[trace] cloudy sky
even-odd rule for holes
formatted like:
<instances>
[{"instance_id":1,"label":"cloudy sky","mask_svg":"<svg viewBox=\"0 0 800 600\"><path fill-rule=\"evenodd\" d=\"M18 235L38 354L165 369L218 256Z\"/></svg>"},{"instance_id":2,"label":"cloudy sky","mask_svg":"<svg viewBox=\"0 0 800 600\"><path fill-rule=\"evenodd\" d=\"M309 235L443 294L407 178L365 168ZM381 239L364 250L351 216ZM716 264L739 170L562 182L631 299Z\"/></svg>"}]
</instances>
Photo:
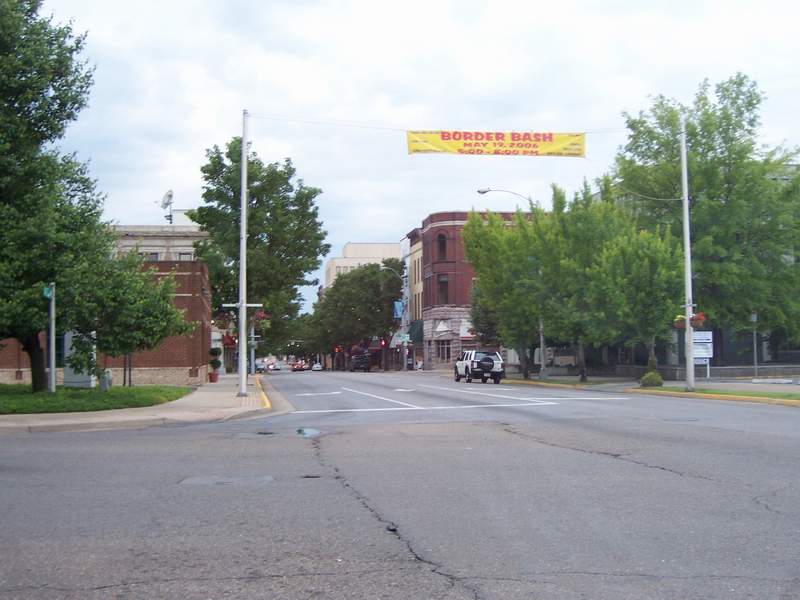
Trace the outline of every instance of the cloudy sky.
<instances>
[{"instance_id":1,"label":"cloudy sky","mask_svg":"<svg viewBox=\"0 0 800 600\"><path fill-rule=\"evenodd\" d=\"M622 113L645 109L653 95L663 94L688 103L704 78L717 83L740 70L755 79L768 97L763 107L763 143L800 145L798 42L796 27L800 12L796 2L627 1L575 2L436 0L315 2L304 0L151 1L45 0L43 12L88 33L86 57L97 69L89 106L71 128L61 147L91 161L91 171L107 196L106 217L121 224L164 224L158 202L168 189L174 190L176 209L201 205L201 169L207 148L241 134L242 108L251 111L250 137L255 151L267 162L291 157L305 183L321 188L320 214L335 256L346 242L397 242L431 212L472 209L513 210L521 199L508 193L477 195L475 189L489 187L511 190L549 206L551 181L571 190L607 171L625 137ZM486 157L407 154L404 129L587 131L587 158Z\"/></svg>"}]
</instances>

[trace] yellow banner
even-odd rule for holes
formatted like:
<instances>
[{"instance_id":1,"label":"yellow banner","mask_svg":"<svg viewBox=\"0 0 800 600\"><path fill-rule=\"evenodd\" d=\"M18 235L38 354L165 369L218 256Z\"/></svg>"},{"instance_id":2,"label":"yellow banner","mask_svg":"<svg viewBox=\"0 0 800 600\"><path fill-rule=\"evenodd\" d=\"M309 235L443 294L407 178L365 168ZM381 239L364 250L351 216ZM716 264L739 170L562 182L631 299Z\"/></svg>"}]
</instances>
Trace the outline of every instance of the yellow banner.
<instances>
[{"instance_id":1,"label":"yellow banner","mask_svg":"<svg viewBox=\"0 0 800 600\"><path fill-rule=\"evenodd\" d=\"M504 132L484 131L407 131L408 154L423 153L442 153L484 155L585 157L585 133L562 133L527 131L520 132L508 131Z\"/></svg>"}]
</instances>

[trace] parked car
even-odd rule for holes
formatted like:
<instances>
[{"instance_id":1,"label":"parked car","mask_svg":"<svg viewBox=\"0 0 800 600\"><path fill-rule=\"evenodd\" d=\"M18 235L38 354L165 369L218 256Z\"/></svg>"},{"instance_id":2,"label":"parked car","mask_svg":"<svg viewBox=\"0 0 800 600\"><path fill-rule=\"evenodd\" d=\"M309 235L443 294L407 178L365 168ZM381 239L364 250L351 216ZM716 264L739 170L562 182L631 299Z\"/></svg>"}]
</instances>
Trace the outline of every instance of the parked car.
<instances>
[{"instance_id":1,"label":"parked car","mask_svg":"<svg viewBox=\"0 0 800 600\"><path fill-rule=\"evenodd\" d=\"M257 358L255 361L255 369L256 373L261 373L265 372L266 368L265 367L265 362L263 358Z\"/></svg>"},{"instance_id":2,"label":"parked car","mask_svg":"<svg viewBox=\"0 0 800 600\"><path fill-rule=\"evenodd\" d=\"M456 361L454 369L454 378L457 383L463 376L468 384L474 379L480 379L482 383L486 383L490 377L495 384L499 384L501 380L505 375L503 360L499 353L492 351L470 350L461 353Z\"/></svg>"},{"instance_id":3,"label":"parked car","mask_svg":"<svg viewBox=\"0 0 800 600\"><path fill-rule=\"evenodd\" d=\"M304 371L302 363L297 362L292 365L291 370L293 372Z\"/></svg>"},{"instance_id":4,"label":"parked car","mask_svg":"<svg viewBox=\"0 0 800 600\"><path fill-rule=\"evenodd\" d=\"M322 371L323 369L321 364L317 362L316 364L315 362L311 369L313 371Z\"/></svg>"},{"instance_id":5,"label":"parked car","mask_svg":"<svg viewBox=\"0 0 800 600\"><path fill-rule=\"evenodd\" d=\"M367 354L357 354L352 356L351 357L349 370L352 372L356 370L361 370L365 372L369 372L371 365L370 356Z\"/></svg>"},{"instance_id":6,"label":"parked car","mask_svg":"<svg viewBox=\"0 0 800 600\"><path fill-rule=\"evenodd\" d=\"M278 362L275 362L271 369L276 371L278 370L282 370L282 363Z\"/></svg>"}]
</instances>

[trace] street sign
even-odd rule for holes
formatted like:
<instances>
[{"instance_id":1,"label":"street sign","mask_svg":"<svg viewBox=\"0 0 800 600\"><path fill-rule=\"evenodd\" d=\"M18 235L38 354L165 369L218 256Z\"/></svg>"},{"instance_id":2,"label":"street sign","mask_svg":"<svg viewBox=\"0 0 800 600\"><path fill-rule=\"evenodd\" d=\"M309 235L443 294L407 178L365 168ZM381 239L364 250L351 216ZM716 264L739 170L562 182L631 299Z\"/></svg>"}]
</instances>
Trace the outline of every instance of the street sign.
<instances>
[{"instance_id":1,"label":"street sign","mask_svg":"<svg viewBox=\"0 0 800 600\"><path fill-rule=\"evenodd\" d=\"M410 340L410 334L396 334L396 341L399 343L408 343Z\"/></svg>"},{"instance_id":2,"label":"street sign","mask_svg":"<svg viewBox=\"0 0 800 600\"><path fill-rule=\"evenodd\" d=\"M48 285L43 286L42 295L45 299L49 299L48 300L52 298L52 287Z\"/></svg>"},{"instance_id":3,"label":"street sign","mask_svg":"<svg viewBox=\"0 0 800 600\"><path fill-rule=\"evenodd\" d=\"M713 331L693 331L693 345L695 358L711 358L714 356L713 351Z\"/></svg>"},{"instance_id":4,"label":"street sign","mask_svg":"<svg viewBox=\"0 0 800 600\"><path fill-rule=\"evenodd\" d=\"M711 359L707 358L695 358L694 360L694 364L697 365L708 365Z\"/></svg>"}]
</instances>

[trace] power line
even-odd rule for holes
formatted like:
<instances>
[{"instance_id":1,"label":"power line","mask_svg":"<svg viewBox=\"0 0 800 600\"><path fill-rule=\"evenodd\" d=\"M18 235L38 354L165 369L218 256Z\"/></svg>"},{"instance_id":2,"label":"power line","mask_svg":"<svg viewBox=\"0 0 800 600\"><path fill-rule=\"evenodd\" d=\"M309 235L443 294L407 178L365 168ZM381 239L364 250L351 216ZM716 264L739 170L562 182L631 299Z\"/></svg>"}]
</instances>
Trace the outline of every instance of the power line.
<instances>
[{"instance_id":1,"label":"power line","mask_svg":"<svg viewBox=\"0 0 800 600\"><path fill-rule=\"evenodd\" d=\"M397 131L405 132L410 129L406 128L384 125L377 125L355 121L343 120L335 120L307 119L294 117L274 115L263 115L250 113L249 117L255 119L289 122L317 125L378 130ZM589 135L598 135L619 133L626 132L628 129L599 129L595 130L586 130L581 133ZM420 130L434 130L430 128L423 128ZM477 130L475 127L468 130ZM480 130L488 130L485 127ZM461 130L467 130L462 127Z\"/></svg>"}]
</instances>

